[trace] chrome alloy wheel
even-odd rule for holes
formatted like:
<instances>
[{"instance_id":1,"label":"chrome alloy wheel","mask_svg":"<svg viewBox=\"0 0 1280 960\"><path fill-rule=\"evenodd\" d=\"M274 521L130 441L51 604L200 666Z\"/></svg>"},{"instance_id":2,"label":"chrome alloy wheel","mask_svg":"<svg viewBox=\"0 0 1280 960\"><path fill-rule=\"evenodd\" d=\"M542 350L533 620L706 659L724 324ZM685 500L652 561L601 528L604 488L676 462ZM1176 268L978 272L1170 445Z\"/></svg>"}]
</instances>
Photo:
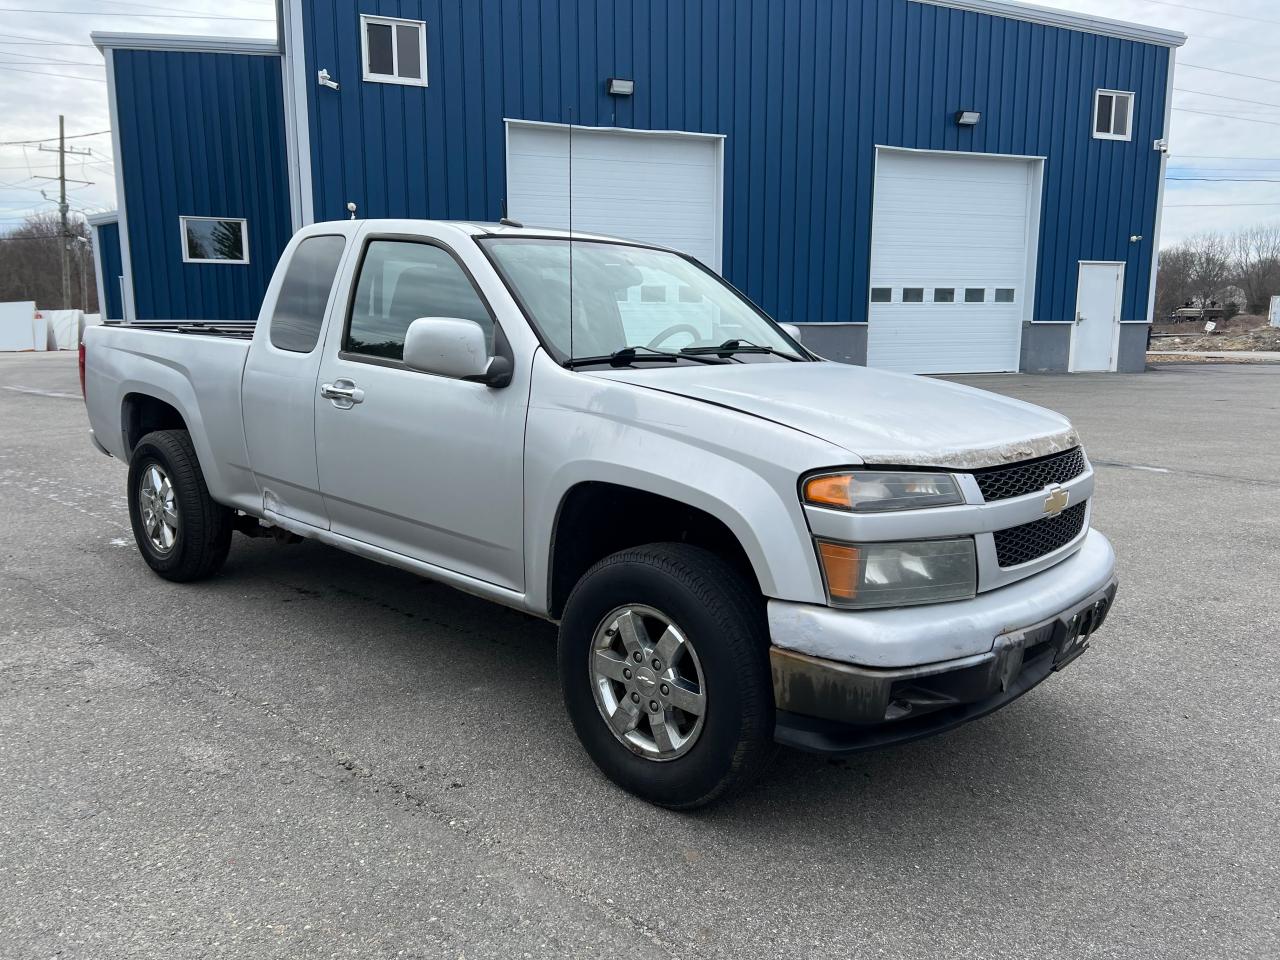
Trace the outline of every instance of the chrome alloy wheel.
<instances>
[{"instance_id":1,"label":"chrome alloy wheel","mask_svg":"<svg viewBox=\"0 0 1280 960\"><path fill-rule=\"evenodd\" d=\"M627 605L612 610L597 627L589 650L591 686L598 709L616 738L633 752L650 760L665 761L680 757L692 748L701 733L706 710L706 692L702 670L692 644L672 621L658 610L643 605Z\"/></svg>"},{"instance_id":2,"label":"chrome alloy wheel","mask_svg":"<svg viewBox=\"0 0 1280 960\"><path fill-rule=\"evenodd\" d=\"M166 554L172 550L177 538L179 526L179 518L173 486L165 471L156 463L148 465L139 482L138 501L145 534L153 549L160 554Z\"/></svg>"}]
</instances>

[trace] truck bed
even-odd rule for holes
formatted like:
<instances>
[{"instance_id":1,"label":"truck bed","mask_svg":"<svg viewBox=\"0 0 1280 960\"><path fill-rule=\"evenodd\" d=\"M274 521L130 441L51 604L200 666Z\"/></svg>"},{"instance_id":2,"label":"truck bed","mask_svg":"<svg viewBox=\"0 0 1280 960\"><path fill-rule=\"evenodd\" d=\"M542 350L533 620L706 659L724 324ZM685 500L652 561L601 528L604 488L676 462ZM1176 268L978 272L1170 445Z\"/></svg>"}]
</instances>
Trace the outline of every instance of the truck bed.
<instances>
[{"instance_id":1,"label":"truck bed","mask_svg":"<svg viewBox=\"0 0 1280 960\"><path fill-rule=\"evenodd\" d=\"M128 418L122 415L131 397L138 395L164 402L181 413L197 451L210 492L222 503L261 502L249 468L242 421L241 380L251 343L253 324L170 322L142 324L107 324L89 327L84 334L86 404L95 439L109 453L127 463L131 447L125 432Z\"/></svg>"},{"instance_id":2,"label":"truck bed","mask_svg":"<svg viewBox=\"0 0 1280 960\"><path fill-rule=\"evenodd\" d=\"M251 339L256 325L255 321L134 321L108 320L102 326L148 331L156 331L237 339Z\"/></svg>"}]
</instances>

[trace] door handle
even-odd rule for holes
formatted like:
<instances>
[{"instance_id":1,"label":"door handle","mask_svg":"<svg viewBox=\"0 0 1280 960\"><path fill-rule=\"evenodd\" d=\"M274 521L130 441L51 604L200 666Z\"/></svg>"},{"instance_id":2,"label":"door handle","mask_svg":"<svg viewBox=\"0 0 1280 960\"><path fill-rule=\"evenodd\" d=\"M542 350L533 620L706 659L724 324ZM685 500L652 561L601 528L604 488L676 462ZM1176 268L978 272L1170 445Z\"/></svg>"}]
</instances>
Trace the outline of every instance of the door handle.
<instances>
[{"instance_id":1,"label":"door handle","mask_svg":"<svg viewBox=\"0 0 1280 960\"><path fill-rule=\"evenodd\" d=\"M349 409L356 404L363 402L364 396L364 391L356 386L354 382L348 379L340 379L330 383L321 384L320 392L322 396L330 400L334 406L340 409Z\"/></svg>"},{"instance_id":2,"label":"door handle","mask_svg":"<svg viewBox=\"0 0 1280 960\"><path fill-rule=\"evenodd\" d=\"M1082 313L1078 311L1075 320L1075 324L1079 326L1085 318Z\"/></svg>"}]
</instances>

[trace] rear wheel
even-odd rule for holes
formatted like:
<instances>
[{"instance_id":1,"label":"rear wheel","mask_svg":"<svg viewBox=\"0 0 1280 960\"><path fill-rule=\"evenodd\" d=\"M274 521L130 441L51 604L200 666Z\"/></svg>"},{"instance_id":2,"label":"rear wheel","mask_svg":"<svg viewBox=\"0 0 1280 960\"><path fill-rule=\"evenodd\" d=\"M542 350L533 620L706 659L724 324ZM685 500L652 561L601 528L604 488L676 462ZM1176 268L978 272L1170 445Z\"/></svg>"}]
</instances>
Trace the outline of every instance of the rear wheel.
<instances>
[{"instance_id":1,"label":"rear wheel","mask_svg":"<svg viewBox=\"0 0 1280 960\"><path fill-rule=\"evenodd\" d=\"M228 554L233 530L233 515L231 510L213 501L209 493L188 431L168 430L147 434L136 446L131 457L128 483L131 526L140 552L147 563L160 577L179 582L187 582L209 576L221 568Z\"/></svg>"},{"instance_id":2,"label":"rear wheel","mask_svg":"<svg viewBox=\"0 0 1280 960\"><path fill-rule=\"evenodd\" d=\"M742 788L759 775L773 752L774 709L767 657L768 643L761 600L733 567L708 550L681 544L658 544L622 551L601 561L583 577L569 598L560 632L559 657L564 698L578 736L595 764L616 783L651 802L674 808L696 808Z\"/></svg>"}]
</instances>

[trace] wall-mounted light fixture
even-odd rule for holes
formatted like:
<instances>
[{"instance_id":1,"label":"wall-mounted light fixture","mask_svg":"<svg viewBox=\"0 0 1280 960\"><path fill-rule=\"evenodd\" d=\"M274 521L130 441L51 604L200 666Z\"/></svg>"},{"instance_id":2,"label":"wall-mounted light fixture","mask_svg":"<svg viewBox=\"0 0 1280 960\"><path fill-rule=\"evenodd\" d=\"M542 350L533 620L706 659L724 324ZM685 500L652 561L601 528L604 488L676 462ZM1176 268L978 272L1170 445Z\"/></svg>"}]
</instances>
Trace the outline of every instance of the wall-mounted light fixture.
<instances>
[{"instance_id":1,"label":"wall-mounted light fixture","mask_svg":"<svg viewBox=\"0 0 1280 960\"><path fill-rule=\"evenodd\" d=\"M339 83L331 77L327 69L321 69L317 75L317 81L319 85L334 90L339 90Z\"/></svg>"},{"instance_id":2,"label":"wall-mounted light fixture","mask_svg":"<svg viewBox=\"0 0 1280 960\"><path fill-rule=\"evenodd\" d=\"M966 110L956 111L955 118L955 122L961 126L975 126L980 122L981 114L979 111Z\"/></svg>"},{"instance_id":3,"label":"wall-mounted light fixture","mask_svg":"<svg viewBox=\"0 0 1280 960\"><path fill-rule=\"evenodd\" d=\"M610 95L617 96L631 96L634 92L635 83L633 79L609 78L607 84L607 90Z\"/></svg>"}]
</instances>

